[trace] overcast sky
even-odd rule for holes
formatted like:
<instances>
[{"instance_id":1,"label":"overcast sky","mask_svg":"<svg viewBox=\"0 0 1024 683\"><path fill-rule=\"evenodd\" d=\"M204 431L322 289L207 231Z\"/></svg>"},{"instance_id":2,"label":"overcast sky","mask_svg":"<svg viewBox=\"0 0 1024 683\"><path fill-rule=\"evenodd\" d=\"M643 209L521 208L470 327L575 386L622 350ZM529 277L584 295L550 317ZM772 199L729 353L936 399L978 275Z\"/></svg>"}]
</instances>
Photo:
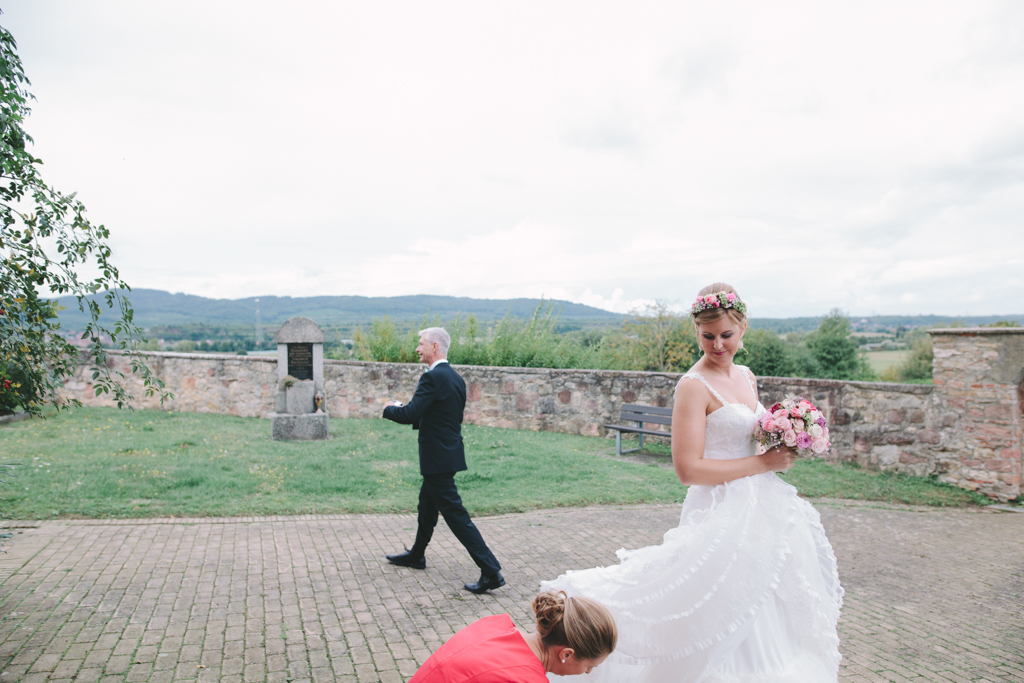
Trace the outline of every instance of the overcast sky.
<instances>
[{"instance_id":1,"label":"overcast sky","mask_svg":"<svg viewBox=\"0 0 1024 683\"><path fill-rule=\"evenodd\" d=\"M735 285L756 317L812 316L838 306L854 314L996 314L1024 312L1024 2L861 0L857 2L345 2L16 0L3 3L0 21L15 37L37 101L27 125L49 182L84 199L92 219L110 227L115 260L131 285L213 297L440 294L492 298L547 296L623 311L647 299L688 303L700 287L720 279Z\"/></svg>"}]
</instances>

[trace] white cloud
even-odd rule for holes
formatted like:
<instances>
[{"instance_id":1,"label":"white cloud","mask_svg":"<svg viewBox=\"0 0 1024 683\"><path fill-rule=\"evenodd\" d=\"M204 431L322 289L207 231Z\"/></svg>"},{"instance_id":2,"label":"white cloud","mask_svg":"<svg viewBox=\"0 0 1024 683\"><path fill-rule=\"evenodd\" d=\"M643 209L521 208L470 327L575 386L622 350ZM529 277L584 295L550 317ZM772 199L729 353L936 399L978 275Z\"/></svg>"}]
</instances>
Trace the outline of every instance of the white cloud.
<instances>
[{"instance_id":1,"label":"white cloud","mask_svg":"<svg viewBox=\"0 0 1024 683\"><path fill-rule=\"evenodd\" d=\"M29 126L50 183L79 191L94 219L111 227L117 263L132 285L215 296L432 293L482 297L549 296L624 312L650 301L688 302L699 287L719 279L737 285L755 316L818 314L836 306L858 313L1005 313L1024 297L1019 255L1024 252L1024 125L1024 45L1019 4L993 1L825 4L806 1L697 3L643 2L599 7L584 2L487 4L178 3L173 6L119 1L24 0L7 5L0 21L14 33L37 99ZM1001 299L976 293L998 287Z\"/></svg>"}]
</instances>

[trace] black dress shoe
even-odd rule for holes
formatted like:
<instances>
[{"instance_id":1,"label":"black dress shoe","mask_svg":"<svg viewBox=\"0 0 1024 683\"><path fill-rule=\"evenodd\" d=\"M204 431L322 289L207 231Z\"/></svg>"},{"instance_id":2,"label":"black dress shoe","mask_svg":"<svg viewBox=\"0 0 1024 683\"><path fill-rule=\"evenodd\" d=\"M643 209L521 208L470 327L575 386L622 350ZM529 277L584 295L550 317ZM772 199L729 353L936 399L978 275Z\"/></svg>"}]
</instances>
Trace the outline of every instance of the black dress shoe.
<instances>
[{"instance_id":1,"label":"black dress shoe","mask_svg":"<svg viewBox=\"0 0 1024 683\"><path fill-rule=\"evenodd\" d=\"M505 581L499 571L497 574L491 576L483 575L477 582L464 584L465 589L475 594L481 594L491 590L499 588L505 585Z\"/></svg>"},{"instance_id":2,"label":"black dress shoe","mask_svg":"<svg viewBox=\"0 0 1024 683\"><path fill-rule=\"evenodd\" d=\"M422 556L417 556L406 550L405 552L397 554L387 555L385 557L391 564L406 567L423 570L426 566L425 558Z\"/></svg>"}]
</instances>

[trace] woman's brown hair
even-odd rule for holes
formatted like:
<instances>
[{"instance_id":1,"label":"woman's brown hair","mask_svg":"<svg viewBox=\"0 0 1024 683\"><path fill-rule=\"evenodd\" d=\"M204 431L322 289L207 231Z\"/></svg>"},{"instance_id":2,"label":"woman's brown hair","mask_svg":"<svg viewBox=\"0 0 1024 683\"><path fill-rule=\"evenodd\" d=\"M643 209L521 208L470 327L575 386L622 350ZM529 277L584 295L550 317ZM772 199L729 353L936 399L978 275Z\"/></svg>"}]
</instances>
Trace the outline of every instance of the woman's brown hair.
<instances>
[{"instance_id":1,"label":"woman's brown hair","mask_svg":"<svg viewBox=\"0 0 1024 683\"><path fill-rule=\"evenodd\" d=\"M735 308L709 308L701 311L693 316L696 325L713 323L727 315L738 325L745 325L747 321L746 315ZM701 297L722 292L736 294L739 301L739 295L732 286L726 283L718 282L705 287L698 293L698 297Z\"/></svg>"},{"instance_id":2,"label":"woman's brown hair","mask_svg":"<svg viewBox=\"0 0 1024 683\"><path fill-rule=\"evenodd\" d=\"M545 647L560 646L569 647L574 650L577 659L597 659L614 651L617 641L617 627L611 612L601 603L587 597L568 597L564 591L547 591L540 594L533 600L532 607L536 617L537 630Z\"/></svg>"}]
</instances>

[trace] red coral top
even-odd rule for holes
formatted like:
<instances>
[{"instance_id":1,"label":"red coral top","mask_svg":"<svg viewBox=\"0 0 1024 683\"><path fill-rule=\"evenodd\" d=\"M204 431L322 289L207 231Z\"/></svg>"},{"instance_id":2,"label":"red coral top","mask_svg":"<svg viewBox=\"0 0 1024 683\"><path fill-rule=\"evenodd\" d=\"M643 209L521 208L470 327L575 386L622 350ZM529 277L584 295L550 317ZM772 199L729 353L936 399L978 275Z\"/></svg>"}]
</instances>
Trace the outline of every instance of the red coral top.
<instances>
[{"instance_id":1,"label":"red coral top","mask_svg":"<svg viewBox=\"0 0 1024 683\"><path fill-rule=\"evenodd\" d=\"M459 631L443 645L425 662L408 683L549 683L543 665L517 630L508 614L503 614L483 618Z\"/></svg>"}]
</instances>

